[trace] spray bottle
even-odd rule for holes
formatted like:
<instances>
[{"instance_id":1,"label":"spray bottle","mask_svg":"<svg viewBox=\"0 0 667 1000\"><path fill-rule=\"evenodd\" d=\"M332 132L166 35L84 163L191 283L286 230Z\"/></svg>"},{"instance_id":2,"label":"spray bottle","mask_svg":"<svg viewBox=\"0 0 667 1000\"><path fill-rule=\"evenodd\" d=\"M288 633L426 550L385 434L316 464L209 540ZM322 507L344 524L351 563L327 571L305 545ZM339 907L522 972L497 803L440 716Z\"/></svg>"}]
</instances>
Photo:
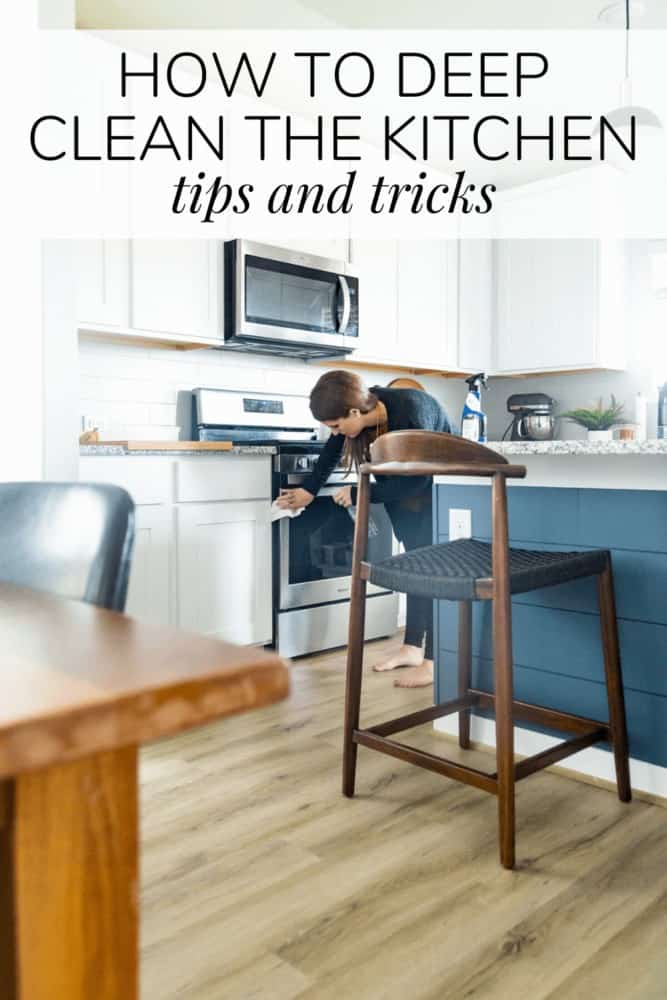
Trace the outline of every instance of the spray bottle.
<instances>
[{"instance_id":1,"label":"spray bottle","mask_svg":"<svg viewBox=\"0 0 667 1000\"><path fill-rule=\"evenodd\" d=\"M469 377L465 380L469 388L463 407L461 421L461 436L474 442L485 443L487 439L486 432L487 418L481 407L481 389L487 387L487 376L482 372Z\"/></svg>"}]
</instances>

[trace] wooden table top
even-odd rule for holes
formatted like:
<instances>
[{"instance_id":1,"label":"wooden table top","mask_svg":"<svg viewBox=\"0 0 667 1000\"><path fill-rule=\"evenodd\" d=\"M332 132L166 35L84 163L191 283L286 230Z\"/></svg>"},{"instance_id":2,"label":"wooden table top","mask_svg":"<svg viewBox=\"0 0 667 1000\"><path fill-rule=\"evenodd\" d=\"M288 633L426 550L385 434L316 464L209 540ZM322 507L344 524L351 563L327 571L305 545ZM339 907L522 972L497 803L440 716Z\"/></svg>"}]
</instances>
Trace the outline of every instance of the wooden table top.
<instances>
[{"instance_id":1,"label":"wooden table top","mask_svg":"<svg viewBox=\"0 0 667 1000\"><path fill-rule=\"evenodd\" d=\"M0 582L0 668L2 672L2 695L0 699L0 778L115 747L142 743L233 713L275 702L288 694L288 670L277 655L251 647L241 647L177 629L140 623L124 615Z\"/></svg>"}]
</instances>

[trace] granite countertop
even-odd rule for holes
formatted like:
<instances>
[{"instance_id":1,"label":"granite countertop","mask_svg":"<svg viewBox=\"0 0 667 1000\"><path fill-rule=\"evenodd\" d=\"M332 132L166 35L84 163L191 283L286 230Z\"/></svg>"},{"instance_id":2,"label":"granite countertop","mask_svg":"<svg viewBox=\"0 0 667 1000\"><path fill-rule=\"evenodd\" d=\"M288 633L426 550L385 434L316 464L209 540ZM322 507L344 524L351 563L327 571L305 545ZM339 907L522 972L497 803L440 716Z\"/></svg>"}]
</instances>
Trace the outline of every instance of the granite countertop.
<instances>
[{"instance_id":1,"label":"granite countertop","mask_svg":"<svg viewBox=\"0 0 667 1000\"><path fill-rule=\"evenodd\" d=\"M245 455L277 455L277 450L275 446L265 445L240 445L224 451L206 450L171 449L164 447L157 449L127 449L124 445L98 444L80 445L80 456L136 456L165 455L173 457Z\"/></svg>"},{"instance_id":2,"label":"granite countertop","mask_svg":"<svg viewBox=\"0 0 667 1000\"><path fill-rule=\"evenodd\" d=\"M614 440L606 442L590 442L586 440L522 441L487 442L487 447L505 456L550 455L590 456L599 455L667 455L667 440L650 439L645 441L626 440Z\"/></svg>"}]
</instances>

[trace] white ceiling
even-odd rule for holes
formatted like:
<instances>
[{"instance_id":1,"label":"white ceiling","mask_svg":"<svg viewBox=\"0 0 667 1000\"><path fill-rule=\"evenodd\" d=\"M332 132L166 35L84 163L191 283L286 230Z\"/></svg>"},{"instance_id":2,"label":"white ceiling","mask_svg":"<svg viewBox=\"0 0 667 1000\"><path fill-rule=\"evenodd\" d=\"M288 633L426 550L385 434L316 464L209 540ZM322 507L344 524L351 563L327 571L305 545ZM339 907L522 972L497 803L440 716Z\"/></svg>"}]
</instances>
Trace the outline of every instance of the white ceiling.
<instances>
[{"instance_id":1,"label":"white ceiling","mask_svg":"<svg viewBox=\"0 0 667 1000\"><path fill-rule=\"evenodd\" d=\"M612 0L519 0L401 0L384 0L376 5L357 0L300 0L304 7L327 16L348 27L485 29L586 29L603 27L598 16L603 8L609 5ZM644 16L633 18L633 27L667 28L667 0L643 0ZM633 0L634 5L638 10L640 5Z\"/></svg>"},{"instance_id":2,"label":"white ceiling","mask_svg":"<svg viewBox=\"0 0 667 1000\"><path fill-rule=\"evenodd\" d=\"M312 28L338 25L343 27L366 28L575 29L603 27L597 17L609 0L476 0L386 0L374 4L365 0L246 0L242 3L222 3L217 0L76 0L77 26L83 28L109 29L154 28ZM646 15L633 21L633 27L667 28L667 0L642 0Z\"/></svg>"}]
</instances>

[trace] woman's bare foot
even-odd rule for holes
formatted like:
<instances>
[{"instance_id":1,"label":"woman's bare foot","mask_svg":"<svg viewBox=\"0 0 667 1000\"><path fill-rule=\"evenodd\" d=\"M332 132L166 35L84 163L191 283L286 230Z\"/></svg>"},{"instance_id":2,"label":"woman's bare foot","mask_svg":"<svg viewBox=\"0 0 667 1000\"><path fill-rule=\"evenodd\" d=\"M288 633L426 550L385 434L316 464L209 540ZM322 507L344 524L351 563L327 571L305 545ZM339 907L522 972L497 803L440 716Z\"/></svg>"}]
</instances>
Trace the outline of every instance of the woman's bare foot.
<instances>
[{"instance_id":1,"label":"woman's bare foot","mask_svg":"<svg viewBox=\"0 0 667 1000\"><path fill-rule=\"evenodd\" d=\"M421 664L412 668L403 675L394 681L394 686L405 688L412 688L430 686L433 681L433 660L424 660Z\"/></svg>"},{"instance_id":2,"label":"woman's bare foot","mask_svg":"<svg viewBox=\"0 0 667 1000\"><path fill-rule=\"evenodd\" d=\"M379 672L388 671L402 667L418 667L423 661L423 654L421 648L410 645L402 645L397 652L385 660L378 663L373 666L373 670Z\"/></svg>"}]
</instances>

